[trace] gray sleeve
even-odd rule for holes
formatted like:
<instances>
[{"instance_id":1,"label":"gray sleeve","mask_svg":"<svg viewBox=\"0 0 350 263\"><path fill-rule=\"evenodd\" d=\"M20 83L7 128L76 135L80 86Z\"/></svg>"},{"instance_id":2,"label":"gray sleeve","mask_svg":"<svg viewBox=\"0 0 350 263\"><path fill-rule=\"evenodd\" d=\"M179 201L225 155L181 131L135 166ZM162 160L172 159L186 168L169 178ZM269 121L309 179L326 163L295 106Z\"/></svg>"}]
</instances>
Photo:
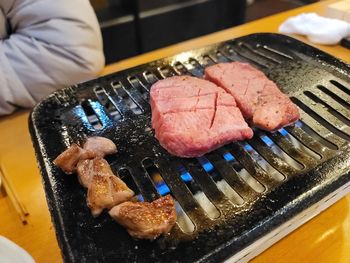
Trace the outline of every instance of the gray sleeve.
<instances>
[{"instance_id":1,"label":"gray sleeve","mask_svg":"<svg viewBox=\"0 0 350 263\"><path fill-rule=\"evenodd\" d=\"M32 107L35 103L55 90L75 83L95 77L104 65L104 60L101 35L96 17L88 0L8 0L0 2L0 16L4 15L9 22L12 33L7 38L0 40L0 115L9 114L17 107Z\"/></svg>"}]
</instances>

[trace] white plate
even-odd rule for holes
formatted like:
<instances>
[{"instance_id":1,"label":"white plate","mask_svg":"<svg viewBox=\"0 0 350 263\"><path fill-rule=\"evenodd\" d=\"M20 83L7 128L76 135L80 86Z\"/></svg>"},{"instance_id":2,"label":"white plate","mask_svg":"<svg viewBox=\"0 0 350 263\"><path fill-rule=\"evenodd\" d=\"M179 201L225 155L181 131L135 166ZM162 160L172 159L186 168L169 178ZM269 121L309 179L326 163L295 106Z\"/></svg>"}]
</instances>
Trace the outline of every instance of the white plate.
<instances>
[{"instance_id":1,"label":"white plate","mask_svg":"<svg viewBox=\"0 0 350 263\"><path fill-rule=\"evenodd\" d=\"M6 238L2 236L0 236L0 262L3 263L35 263L34 259L23 249L19 246Z\"/></svg>"}]
</instances>

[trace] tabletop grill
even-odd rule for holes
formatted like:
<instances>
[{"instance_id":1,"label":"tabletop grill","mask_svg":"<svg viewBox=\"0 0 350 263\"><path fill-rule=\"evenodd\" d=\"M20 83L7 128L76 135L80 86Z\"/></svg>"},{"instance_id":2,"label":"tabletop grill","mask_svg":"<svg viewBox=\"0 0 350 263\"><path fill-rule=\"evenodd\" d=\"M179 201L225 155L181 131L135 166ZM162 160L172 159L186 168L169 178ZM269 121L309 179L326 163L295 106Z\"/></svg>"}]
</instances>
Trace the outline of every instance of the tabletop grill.
<instances>
[{"instance_id":1,"label":"tabletop grill","mask_svg":"<svg viewBox=\"0 0 350 263\"><path fill-rule=\"evenodd\" d=\"M35 107L30 117L30 130L40 167L50 210L65 262L149 262L173 261L184 262L203 261L216 262L221 260L246 261L271 244L349 191L350 85L350 66L320 51L294 39L276 34L254 34L156 61L58 91ZM169 155L158 143L151 128L149 98L149 89L156 80L175 75L186 74L202 77L204 67L216 62L241 61L250 63L267 74L293 101L300 109L301 118L295 125L270 133L256 129L251 140L229 144L200 158L182 159ZM90 214L85 202L85 189L79 185L76 176L66 175L52 164L52 160L73 142L82 142L86 137L95 135L105 136L117 143L119 153L106 158L113 170L137 193L140 200L150 201L164 194L171 193L177 201L178 222L170 234L152 242L133 239L105 213L95 219Z\"/></svg>"}]
</instances>

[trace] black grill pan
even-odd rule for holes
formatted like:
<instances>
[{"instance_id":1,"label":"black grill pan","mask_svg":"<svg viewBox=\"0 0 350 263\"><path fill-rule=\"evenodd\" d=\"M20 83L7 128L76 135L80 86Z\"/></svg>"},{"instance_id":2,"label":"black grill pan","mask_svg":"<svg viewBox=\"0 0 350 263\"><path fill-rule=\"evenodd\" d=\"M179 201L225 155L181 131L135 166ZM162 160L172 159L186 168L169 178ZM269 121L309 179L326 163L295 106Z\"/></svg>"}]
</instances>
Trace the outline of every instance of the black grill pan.
<instances>
[{"instance_id":1,"label":"black grill pan","mask_svg":"<svg viewBox=\"0 0 350 263\"><path fill-rule=\"evenodd\" d=\"M250 35L166 58L57 91L35 107L30 117L30 131L40 168L49 207L65 262L219 262L238 254L258 240L312 206L346 186L350 180L349 172L350 106L350 66L327 54L292 38L283 35L263 33ZM248 141L227 145L199 159L181 159L170 155L157 143L150 125L149 89L156 80L178 74L188 74L201 77L205 66L216 62L241 61L250 63L267 74L300 108L302 119L295 125L274 133L255 130L254 138ZM163 192L157 187L162 178L182 209L193 223L193 232L183 232L180 223L175 226L170 234L153 241L137 240L130 238L126 231L111 219L105 211L98 219L92 217L85 203L86 191L79 183L75 175L67 175L53 165L52 160L73 142L82 142L86 137L96 135L111 138L118 145L119 153L107 158L112 168L132 189L146 200L154 200ZM193 194L204 193L206 202L215 207L216 214L212 217ZM220 180L231 187L239 198L232 198L217 185ZM191 177L192 181L184 180L184 174Z\"/></svg>"}]
</instances>

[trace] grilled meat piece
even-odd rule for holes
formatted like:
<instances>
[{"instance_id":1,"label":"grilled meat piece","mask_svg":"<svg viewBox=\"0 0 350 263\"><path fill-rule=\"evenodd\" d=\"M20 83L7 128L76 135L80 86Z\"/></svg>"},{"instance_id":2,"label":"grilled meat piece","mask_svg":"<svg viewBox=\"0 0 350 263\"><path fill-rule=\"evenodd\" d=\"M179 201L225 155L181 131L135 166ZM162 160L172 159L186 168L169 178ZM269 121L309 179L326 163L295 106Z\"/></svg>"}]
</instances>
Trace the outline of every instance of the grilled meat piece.
<instances>
[{"instance_id":1,"label":"grilled meat piece","mask_svg":"<svg viewBox=\"0 0 350 263\"><path fill-rule=\"evenodd\" d=\"M118 177L113 174L110 169L105 166L104 164L100 163L93 168L95 173L93 176L88 189L87 198L87 202L88 206L91 210L92 215L95 217L99 215L104 209L111 209L112 207L129 200L134 196L134 192ZM99 165L101 170L97 171L97 166Z\"/></svg>"},{"instance_id":2,"label":"grilled meat piece","mask_svg":"<svg viewBox=\"0 0 350 263\"><path fill-rule=\"evenodd\" d=\"M77 171L78 177L80 184L87 188L89 187L92 179L95 174L99 174L108 176L110 175L114 175L110 167L110 166L106 160L101 158L93 158L95 159L90 159L80 160L77 165Z\"/></svg>"},{"instance_id":3,"label":"grilled meat piece","mask_svg":"<svg viewBox=\"0 0 350 263\"><path fill-rule=\"evenodd\" d=\"M94 158L95 154L91 151L85 150L78 146L77 144L73 143L70 147L58 156L53 162L56 165L62 169L65 173L70 174L75 172L76 170L77 163L78 163L80 159L85 159Z\"/></svg>"},{"instance_id":4,"label":"grilled meat piece","mask_svg":"<svg viewBox=\"0 0 350 263\"><path fill-rule=\"evenodd\" d=\"M82 148L76 144L72 144L69 148L62 153L53 161L55 165L59 166L65 173L70 174L75 172L77 167L78 162L87 159L91 159L97 157L102 158L106 155L112 154L117 152L117 148L115 144L110 140L106 138L102 137L89 137ZM84 161L84 164L81 169L89 163Z\"/></svg>"},{"instance_id":5,"label":"grilled meat piece","mask_svg":"<svg viewBox=\"0 0 350 263\"><path fill-rule=\"evenodd\" d=\"M102 137L89 137L85 143L84 144L83 148L86 150L94 152L96 155L96 157L100 157L102 158L107 155L112 154L117 152L117 148L115 144L110 139Z\"/></svg>"},{"instance_id":6,"label":"grilled meat piece","mask_svg":"<svg viewBox=\"0 0 350 263\"><path fill-rule=\"evenodd\" d=\"M155 130L155 136L163 147L169 152L174 155L182 157L198 157L223 145L234 141L247 139L252 137L253 133L245 121L231 94L227 93L225 90L206 80L188 76L175 76L156 82L151 88L152 126Z\"/></svg>"},{"instance_id":7,"label":"grilled meat piece","mask_svg":"<svg viewBox=\"0 0 350 263\"><path fill-rule=\"evenodd\" d=\"M230 63L221 63L207 67L205 70L205 78L213 82L224 89L234 97L245 119L254 126L269 131L273 131L293 123L299 119L300 115L297 106L292 103L288 96L282 93L275 83L268 79L264 73L246 63L236 62Z\"/></svg>"},{"instance_id":8,"label":"grilled meat piece","mask_svg":"<svg viewBox=\"0 0 350 263\"><path fill-rule=\"evenodd\" d=\"M167 195L156 200L150 203L148 202L125 202L112 208L109 213L113 219L126 228L129 234L135 238L154 239L158 237L159 235L168 233L176 222L176 217L175 202L171 195Z\"/></svg>"}]
</instances>

